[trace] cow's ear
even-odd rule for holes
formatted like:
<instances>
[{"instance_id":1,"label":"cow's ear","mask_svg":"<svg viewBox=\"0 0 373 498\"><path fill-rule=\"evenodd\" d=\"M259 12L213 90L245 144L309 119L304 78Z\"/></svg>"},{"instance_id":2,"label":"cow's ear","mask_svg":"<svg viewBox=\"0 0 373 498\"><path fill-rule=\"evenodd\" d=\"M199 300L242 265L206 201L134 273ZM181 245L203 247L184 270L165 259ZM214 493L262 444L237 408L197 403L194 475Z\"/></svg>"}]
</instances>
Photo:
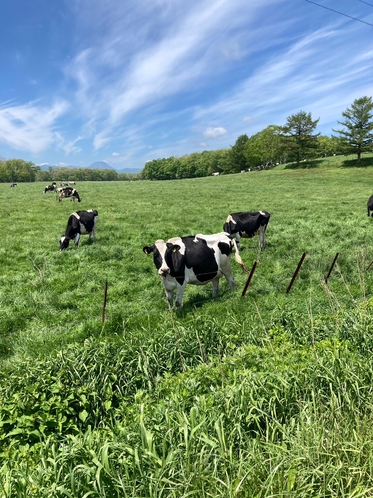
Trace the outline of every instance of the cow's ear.
<instances>
[{"instance_id":1,"label":"cow's ear","mask_svg":"<svg viewBox=\"0 0 373 498\"><path fill-rule=\"evenodd\" d=\"M144 246L143 248L143 252L148 255L149 254L153 252L154 246Z\"/></svg>"},{"instance_id":2,"label":"cow's ear","mask_svg":"<svg viewBox=\"0 0 373 498\"><path fill-rule=\"evenodd\" d=\"M175 253L180 250L180 246L176 244L169 243L165 244L167 245L168 250L172 252L173 253Z\"/></svg>"}]
</instances>

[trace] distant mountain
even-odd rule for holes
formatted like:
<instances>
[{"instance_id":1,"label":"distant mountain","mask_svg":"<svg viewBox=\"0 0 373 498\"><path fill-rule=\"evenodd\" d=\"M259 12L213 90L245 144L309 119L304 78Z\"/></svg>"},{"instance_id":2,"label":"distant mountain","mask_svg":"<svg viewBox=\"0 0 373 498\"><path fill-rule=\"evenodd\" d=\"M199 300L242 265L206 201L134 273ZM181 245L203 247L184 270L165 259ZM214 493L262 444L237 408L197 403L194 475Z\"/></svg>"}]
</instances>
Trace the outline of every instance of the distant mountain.
<instances>
[{"instance_id":1,"label":"distant mountain","mask_svg":"<svg viewBox=\"0 0 373 498\"><path fill-rule=\"evenodd\" d=\"M90 169L110 169L115 171L115 169L106 162L104 161L98 161L93 163L89 166L87 167Z\"/></svg>"}]
</instances>

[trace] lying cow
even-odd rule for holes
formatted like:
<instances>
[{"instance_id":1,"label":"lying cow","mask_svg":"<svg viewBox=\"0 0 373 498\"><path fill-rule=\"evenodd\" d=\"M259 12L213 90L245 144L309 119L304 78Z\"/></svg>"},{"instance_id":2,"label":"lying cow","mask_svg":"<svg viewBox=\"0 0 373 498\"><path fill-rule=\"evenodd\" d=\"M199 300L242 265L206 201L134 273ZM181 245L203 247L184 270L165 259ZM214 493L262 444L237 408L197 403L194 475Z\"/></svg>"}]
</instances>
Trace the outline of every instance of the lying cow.
<instances>
[{"instance_id":1,"label":"lying cow","mask_svg":"<svg viewBox=\"0 0 373 498\"><path fill-rule=\"evenodd\" d=\"M264 249L266 242L265 233L271 215L267 212L259 211L257 212L240 212L229 214L223 228L224 231L236 238L238 250L239 249L241 237L246 238L250 238L258 234L259 236L259 248L260 250Z\"/></svg>"},{"instance_id":2,"label":"lying cow","mask_svg":"<svg viewBox=\"0 0 373 498\"><path fill-rule=\"evenodd\" d=\"M244 265L237 250L236 242L225 233L209 235L198 234L194 236L176 237L172 238L167 241L157 240L153 246L142 247L145 254L153 253L154 263L162 280L170 307L173 305L174 293L176 289L176 306L180 308L182 304L183 295L187 284L202 285L212 281L212 297L216 297L219 285L219 279L224 275L232 291L235 285L231 269L231 257L232 247L236 249L236 260L239 264Z\"/></svg>"},{"instance_id":3,"label":"lying cow","mask_svg":"<svg viewBox=\"0 0 373 498\"><path fill-rule=\"evenodd\" d=\"M371 210L373 213L373 194L368 200L367 205L368 217L371 216ZM372 215L373 217L373 214Z\"/></svg>"},{"instance_id":4,"label":"lying cow","mask_svg":"<svg viewBox=\"0 0 373 498\"><path fill-rule=\"evenodd\" d=\"M70 187L65 187L61 188L57 188L57 192L59 202L61 202L63 198L69 198L74 201L77 199L79 203L82 200L79 195L78 191L74 188Z\"/></svg>"},{"instance_id":5,"label":"lying cow","mask_svg":"<svg viewBox=\"0 0 373 498\"><path fill-rule=\"evenodd\" d=\"M89 235L90 240L93 234L93 239L97 238L96 237L96 226L98 218L98 210L89 210L87 211L79 211L72 213L69 217L65 233L60 240L60 251L66 249L69 245L70 240L74 240L75 246L78 246L81 235Z\"/></svg>"},{"instance_id":6,"label":"lying cow","mask_svg":"<svg viewBox=\"0 0 373 498\"><path fill-rule=\"evenodd\" d=\"M46 186L44 190L44 194L48 192L55 192L57 191L57 187L55 182L54 182L50 185Z\"/></svg>"}]
</instances>

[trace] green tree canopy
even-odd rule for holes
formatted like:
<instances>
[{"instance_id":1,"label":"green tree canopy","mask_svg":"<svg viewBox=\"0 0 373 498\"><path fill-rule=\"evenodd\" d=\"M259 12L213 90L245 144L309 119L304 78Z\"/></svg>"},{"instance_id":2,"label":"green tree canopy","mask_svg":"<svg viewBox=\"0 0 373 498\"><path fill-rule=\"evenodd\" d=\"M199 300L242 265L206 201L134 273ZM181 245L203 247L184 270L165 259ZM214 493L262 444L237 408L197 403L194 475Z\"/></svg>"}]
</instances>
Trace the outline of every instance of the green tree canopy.
<instances>
[{"instance_id":1,"label":"green tree canopy","mask_svg":"<svg viewBox=\"0 0 373 498\"><path fill-rule=\"evenodd\" d=\"M247 135L245 134L239 136L236 141L234 146L231 147L231 154L232 162L231 173L236 173L246 169L248 166L244 151L246 144L249 139Z\"/></svg>"},{"instance_id":2,"label":"green tree canopy","mask_svg":"<svg viewBox=\"0 0 373 498\"><path fill-rule=\"evenodd\" d=\"M248 166L251 168L261 165L272 165L282 161L283 147L284 140L280 132L282 127L271 125L249 138L245 145L244 153Z\"/></svg>"},{"instance_id":3,"label":"green tree canopy","mask_svg":"<svg viewBox=\"0 0 373 498\"><path fill-rule=\"evenodd\" d=\"M302 159L309 157L314 157L318 142L317 143L317 138L320 134L313 134L314 131L320 119L312 120L311 114L301 111L296 114L289 116L285 125L281 127L281 131L282 135L286 141L286 150L289 160L296 161L298 165Z\"/></svg>"},{"instance_id":4,"label":"green tree canopy","mask_svg":"<svg viewBox=\"0 0 373 498\"><path fill-rule=\"evenodd\" d=\"M372 115L373 106L372 97L364 96L354 101L350 108L347 108L342 114L344 121L339 121L337 122L345 128L341 129L333 129L333 131L337 133L345 154L357 154L357 162L359 163L361 159L361 154L365 152L371 152L373 149L373 113Z\"/></svg>"},{"instance_id":5,"label":"green tree canopy","mask_svg":"<svg viewBox=\"0 0 373 498\"><path fill-rule=\"evenodd\" d=\"M34 163L25 161L21 159L10 159L0 163L0 182L34 182L36 177L36 173L38 168Z\"/></svg>"}]
</instances>

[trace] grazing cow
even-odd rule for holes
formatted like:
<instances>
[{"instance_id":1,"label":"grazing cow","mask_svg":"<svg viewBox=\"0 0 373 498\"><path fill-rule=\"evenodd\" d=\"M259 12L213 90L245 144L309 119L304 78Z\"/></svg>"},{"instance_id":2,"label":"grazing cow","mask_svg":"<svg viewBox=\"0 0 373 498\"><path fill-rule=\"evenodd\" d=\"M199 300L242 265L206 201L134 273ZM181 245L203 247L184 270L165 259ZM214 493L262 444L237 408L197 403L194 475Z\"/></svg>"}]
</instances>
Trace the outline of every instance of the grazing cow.
<instances>
[{"instance_id":1,"label":"grazing cow","mask_svg":"<svg viewBox=\"0 0 373 498\"><path fill-rule=\"evenodd\" d=\"M166 293L170 308L173 306L174 293L176 289L176 305L179 309L182 305L183 295L187 284L202 285L212 281L212 297L216 297L219 285L219 279L224 275L232 291L235 285L231 269L231 254L233 246L237 249L236 243L225 232L211 235L198 234L194 236L176 237L172 238L167 241L157 240L153 246L142 247L145 254L153 253L154 263L157 269ZM235 257L238 264L244 265L236 249Z\"/></svg>"},{"instance_id":2,"label":"grazing cow","mask_svg":"<svg viewBox=\"0 0 373 498\"><path fill-rule=\"evenodd\" d=\"M55 182L54 182L50 185L46 186L44 190L44 194L48 192L55 192L57 191L57 187Z\"/></svg>"},{"instance_id":3,"label":"grazing cow","mask_svg":"<svg viewBox=\"0 0 373 498\"><path fill-rule=\"evenodd\" d=\"M75 185L76 184L75 181L69 181L68 184L71 185Z\"/></svg>"},{"instance_id":4,"label":"grazing cow","mask_svg":"<svg viewBox=\"0 0 373 498\"><path fill-rule=\"evenodd\" d=\"M61 202L63 198L69 198L74 201L76 199L80 202L82 201L81 197L80 197L78 192L75 188L69 187L64 187L62 188L58 188L57 191L58 198L59 202Z\"/></svg>"},{"instance_id":5,"label":"grazing cow","mask_svg":"<svg viewBox=\"0 0 373 498\"><path fill-rule=\"evenodd\" d=\"M79 211L72 213L69 217L65 233L60 240L60 251L66 249L69 245L70 240L74 240L75 246L78 246L81 235L89 235L90 239L93 233L93 239L97 238L96 237L96 225L98 217L98 210L89 210L87 211Z\"/></svg>"},{"instance_id":6,"label":"grazing cow","mask_svg":"<svg viewBox=\"0 0 373 498\"><path fill-rule=\"evenodd\" d=\"M369 213L372 211L373 213L373 195L368 199L367 206L368 218L371 214ZM373 214L372 215L373 217Z\"/></svg>"},{"instance_id":7,"label":"grazing cow","mask_svg":"<svg viewBox=\"0 0 373 498\"><path fill-rule=\"evenodd\" d=\"M259 249L264 249L266 242L265 233L271 215L267 212L259 211L257 212L240 212L229 214L223 228L224 231L236 238L238 250L239 249L241 237L246 238L250 238L258 234L259 236Z\"/></svg>"},{"instance_id":8,"label":"grazing cow","mask_svg":"<svg viewBox=\"0 0 373 498\"><path fill-rule=\"evenodd\" d=\"M12 188L17 187L17 183L13 183L9 186Z\"/></svg>"}]
</instances>

